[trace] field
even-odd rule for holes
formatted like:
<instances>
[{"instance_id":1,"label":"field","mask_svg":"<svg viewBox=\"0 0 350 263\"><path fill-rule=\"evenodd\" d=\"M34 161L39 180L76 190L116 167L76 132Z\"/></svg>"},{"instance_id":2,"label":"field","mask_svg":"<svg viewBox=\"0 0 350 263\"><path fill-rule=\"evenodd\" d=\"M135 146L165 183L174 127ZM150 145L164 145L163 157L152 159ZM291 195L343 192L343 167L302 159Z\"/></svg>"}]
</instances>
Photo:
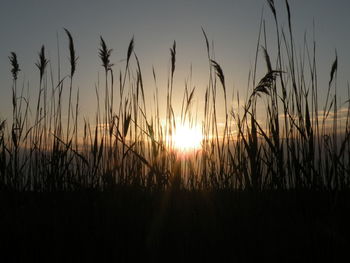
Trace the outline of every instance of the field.
<instances>
[{"instance_id":1,"label":"field","mask_svg":"<svg viewBox=\"0 0 350 263\"><path fill-rule=\"evenodd\" d=\"M339 193L335 198L331 193L308 191L301 192L293 191L253 193L247 192L218 191L208 192L181 191L152 193L132 188L121 188L111 192L90 192L38 193L16 193L1 195L1 225L2 255L6 262L21 262L31 258L42 261L60 262L65 261L146 261L196 261L207 260L244 262L254 260L279 260L289 262L326 260L332 262L337 262L347 255L349 231L348 192Z\"/></svg>"},{"instance_id":2,"label":"field","mask_svg":"<svg viewBox=\"0 0 350 263\"><path fill-rule=\"evenodd\" d=\"M127 261L202 260L206 259L242 261L268 259L277 259L285 261L320 260L338 261L350 242L349 220L350 152L350 98L340 103L337 93L338 54L330 67L325 104L320 106L316 50L316 41L303 43L304 49L299 52L295 46L290 8L286 0L288 28L281 28L273 1L267 1L275 24L277 50L268 50L265 23L262 16L257 41L255 62L249 74L248 96L243 100L239 94L228 94L224 70L213 56L213 48L203 28L203 41L208 57L208 81L205 93L202 118L198 117L193 105L196 89L186 82L184 89L180 115L175 117L173 99L174 81L176 75L176 42L171 46L168 77L165 109L160 109L157 76L153 69L154 86L153 109L147 108L142 70L131 38L123 68L115 72L111 59L112 51L100 36L99 56L104 72L96 92L97 109L93 124L79 114L79 92L74 81L78 60L71 31L65 29L69 50L69 76L59 76L55 83L44 45L40 51L37 63L39 83L37 101L33 104L26 95L25 86L18 85L21 63L13 51L9 56L13 81L12 90L12 118L0 120L0 238L3 257L10 261L25 261L30 258L52 261ZM257 69L259 59L265 60L266 69ZM62 99L62 92L69 92L68 102ZM225 122L219 124L218 119L223 117ZM261 77L257 72L265 72Z\"/></svg>"}]
</instances>

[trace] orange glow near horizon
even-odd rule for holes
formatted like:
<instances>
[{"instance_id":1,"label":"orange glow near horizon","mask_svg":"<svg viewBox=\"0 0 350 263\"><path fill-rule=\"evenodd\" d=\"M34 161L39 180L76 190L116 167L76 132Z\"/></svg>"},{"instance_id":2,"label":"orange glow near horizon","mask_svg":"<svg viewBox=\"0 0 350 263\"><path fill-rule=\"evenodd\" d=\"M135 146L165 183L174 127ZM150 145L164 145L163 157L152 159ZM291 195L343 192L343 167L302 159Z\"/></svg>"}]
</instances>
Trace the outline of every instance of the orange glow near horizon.
<instances>
[{"instance_id":1,"label":"orange glow near horizon","mask_svg":"<svg viewBox=\"0 0 350 263\"><path fill-rule=\"evenodd\" d=\"M173 148L180 152L186 153L191 151L200 150L202 146L202 142L203 138L201 127L198 125L194 126L187 123L177 125L175 133L172 136L172 140L171 138Z\"/></svg>"}]
</instances>

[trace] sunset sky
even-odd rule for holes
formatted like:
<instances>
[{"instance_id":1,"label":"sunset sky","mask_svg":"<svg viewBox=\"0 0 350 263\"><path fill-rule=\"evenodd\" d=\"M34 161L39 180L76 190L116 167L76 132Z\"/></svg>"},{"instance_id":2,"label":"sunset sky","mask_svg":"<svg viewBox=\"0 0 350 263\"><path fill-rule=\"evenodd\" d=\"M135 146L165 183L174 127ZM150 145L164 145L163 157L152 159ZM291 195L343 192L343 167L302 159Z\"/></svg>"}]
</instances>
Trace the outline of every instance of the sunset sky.
<instances>
[{"instance_id":1,"label":"sunset sky","mask_svg":"<svg viewBox=\"0 0 350 263\"><path fill-rule=\"evenodd\" d=\"M58 34L61 57L61 66L62 76L69 73L68 50L68 42L63 28L69 29L73 36L76 52L79 57L73 90L80 89L80 110L83 115L90 116L95 112L95 92L94 87L97 82L99 72L102 79L103 68L98 57L99 37L103 36L108 46L113 49L111 60L114 64L114 71L124 70L126 54L130 38L135 37L135 51L140 59L145 85L146 97L151 99L154 89L152 74L152 64L156 71L159 89L165 94L170 55L169 49L175 39L177 43L177 61L176 65L174 103L179 103L182 95L185 79L189 76L191 64L193 69L192 84L197 87L196 102L201 111L204 91L208 80L208 64L204 40L201 27L205 29L209 39L214 43L215 58L223 68L227 82L228 94L231 98L233 89L241 94L244 99L246 95L248 74L253 65L262 8L266 22L268 37L276 35L271 13L265 1L253 0L222 0L218 1L200 0L114 1L70 0L51 1L37 0L24 1L14 0L2 0L0 11L0 33L1 37L0 50L0 118L9 118L11 113L11 75L8 57L11 51L16 51L21 69L18 85L29 84L32 104L37 94L39 73L34 64L37 60L37 55L43 43L46 48L47 54L52 64L55 81L57 81L57 57L56 34ZM317 44L317 54L320 100L324 101L328 83L330 69L335 56L335 48L339 56L338 85L339 99L347 98L347 81L350 75L350 35L349 31L350 19L350 2L345 0L330 1L316 0L290 0L296 47L301 51L305 31L308 40L312 41L313 21L315 21L315 32ZM284 1L275 1L281 25L287 30L286 10ZM273 59L275 52L275 36L268 40L268 47ZM263 76L265 65L262 55L259 61L260 74L258 78Z\"/></svg>"}]
</instances>

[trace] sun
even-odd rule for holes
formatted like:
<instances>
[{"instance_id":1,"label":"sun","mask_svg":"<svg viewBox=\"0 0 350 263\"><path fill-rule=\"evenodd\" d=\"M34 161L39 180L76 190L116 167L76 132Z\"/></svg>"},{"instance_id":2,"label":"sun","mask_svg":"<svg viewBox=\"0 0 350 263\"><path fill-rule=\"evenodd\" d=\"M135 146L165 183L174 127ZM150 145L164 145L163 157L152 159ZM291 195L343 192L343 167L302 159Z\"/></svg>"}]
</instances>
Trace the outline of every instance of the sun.
<instances>
[{"instance_id":1,"label":"sun","mask_svg":"<svg viewBox=\"0 0 350 263\"><path fill-rule=\"evenodd\" d=\"M194 126L186 123L184 124L177 125L176 129L173 135L172 136L172 144L175 149L181 152L189 152L195 150L199 150L201 147L202 142L203 138L202 131L201 127L198 125Z\"/></svg>"}]
</instances>

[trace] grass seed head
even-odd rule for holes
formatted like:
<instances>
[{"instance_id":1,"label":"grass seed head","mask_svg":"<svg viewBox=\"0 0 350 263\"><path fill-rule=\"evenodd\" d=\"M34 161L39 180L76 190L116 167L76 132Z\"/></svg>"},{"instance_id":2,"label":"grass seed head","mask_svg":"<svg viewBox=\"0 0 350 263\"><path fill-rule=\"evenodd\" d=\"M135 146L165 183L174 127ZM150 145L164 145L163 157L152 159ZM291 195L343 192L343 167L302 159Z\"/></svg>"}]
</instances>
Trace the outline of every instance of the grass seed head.
<instances>
[{"instance_id":1,"label":"grass seed head","mask_svg":"<svg viewBox=\"0 0 350 263\"><path fill-rule=\"evenodd\" d=\"M11 52L11 55L9 57L10 63L12 67L11 70L12 75L14 80L17 80L18 74L20 70L18 62L16 53L15 52Z\"/></svg>"}]
</instances>

